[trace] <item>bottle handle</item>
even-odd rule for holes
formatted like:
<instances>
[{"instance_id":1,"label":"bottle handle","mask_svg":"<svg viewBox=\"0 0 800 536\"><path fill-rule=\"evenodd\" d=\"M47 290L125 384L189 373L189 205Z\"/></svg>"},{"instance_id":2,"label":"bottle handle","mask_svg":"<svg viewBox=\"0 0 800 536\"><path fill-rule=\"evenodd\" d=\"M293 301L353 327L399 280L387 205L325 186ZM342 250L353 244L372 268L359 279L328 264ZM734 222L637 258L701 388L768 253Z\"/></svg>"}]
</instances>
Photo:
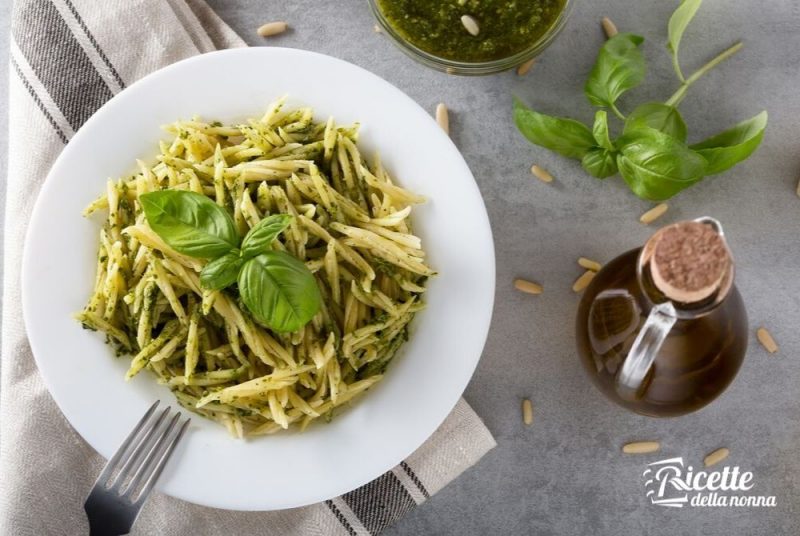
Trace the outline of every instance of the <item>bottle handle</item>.
<instances>
[{"instance_id":1,"label":"bottle handle","mask_svg":"<svg viewBox=\"0 0 800 536\"><path fill-rule=\"evenodd\" d=\"M655 358L665 339L677 319L677 313L672 303L668 301L656 305L652 308L645 323L633 343L616 379L616 390L621 397L628 400L636 399Z\"/></svg>"}]
</instances>

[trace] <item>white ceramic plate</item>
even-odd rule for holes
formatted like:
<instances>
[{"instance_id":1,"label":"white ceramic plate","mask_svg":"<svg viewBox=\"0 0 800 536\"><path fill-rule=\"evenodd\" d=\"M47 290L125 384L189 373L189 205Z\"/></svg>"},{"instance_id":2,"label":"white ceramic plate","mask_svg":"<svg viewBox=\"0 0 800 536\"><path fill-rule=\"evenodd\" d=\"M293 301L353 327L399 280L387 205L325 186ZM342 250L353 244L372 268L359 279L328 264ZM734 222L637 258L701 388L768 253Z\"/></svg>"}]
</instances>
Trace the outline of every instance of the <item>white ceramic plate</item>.
<instances>
[{"instance_id":1,"label":"white ceramic plate","mask_svg":"<svg viewBox=\"0 0 800 536\"><path fill-rule=\"evenodd\" d=\"M166 138L159 125L195 115L227 122L260 115L271 100L288 93L291 105L312 105L319 120L333 115L338 123L362 122L361 149L369 154L378 149L386 166L402 185L430 199L411 214L433 267L442 274L429 282L428 307L413 321L411 337L387 371L385 379L329 424L312 425L305 433L288 433L242 441L231 438L221 426L194 415L190 430L158 485L164 493L195 503L228 509L267 510L300 506L334 497L376 478L417 449L444 420L464 390L479 360L488 330L493 303L495 272L493 244L486 211L470 170L451 141L423 109L391 84L352 64L319 54L281 48L251 48L218 52L185 60L148 76L113 98L82 127L57 160L41 191L30 223L23 263L23 301L26 326L37 364L52 395L74 428L102 455L108 459L151 402L158 399L178 407L171 393L146 373L127 383L122 379L130 359L115 358L99 334L83 330L71 315L83 307L92 287L99 221L83 219L80 211L103 190L106 179L133 173L136 158L153 161L159 139Z\"/></svg>"}]
</instances>

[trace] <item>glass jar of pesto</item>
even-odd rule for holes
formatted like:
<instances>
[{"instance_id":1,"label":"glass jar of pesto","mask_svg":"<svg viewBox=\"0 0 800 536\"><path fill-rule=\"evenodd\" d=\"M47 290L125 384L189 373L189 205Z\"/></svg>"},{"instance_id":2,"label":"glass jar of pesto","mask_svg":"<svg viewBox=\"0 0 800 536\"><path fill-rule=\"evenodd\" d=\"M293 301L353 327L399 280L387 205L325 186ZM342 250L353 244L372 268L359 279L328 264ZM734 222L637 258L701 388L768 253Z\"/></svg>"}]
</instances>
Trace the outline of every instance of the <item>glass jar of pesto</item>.
<instances>
[{"instance_id":1,"label":"glass jar of pesto","mask_svg":"<svg viewBox=\"0 0 800 536\"><path fill-rule=\"evenodd\" d=\"M536 56L544 50L564 26L574 0L368 0L380 26L404 52L426 65L451 74L477 75L494 73L512 68Z\"/></svg>"}]
</instances>

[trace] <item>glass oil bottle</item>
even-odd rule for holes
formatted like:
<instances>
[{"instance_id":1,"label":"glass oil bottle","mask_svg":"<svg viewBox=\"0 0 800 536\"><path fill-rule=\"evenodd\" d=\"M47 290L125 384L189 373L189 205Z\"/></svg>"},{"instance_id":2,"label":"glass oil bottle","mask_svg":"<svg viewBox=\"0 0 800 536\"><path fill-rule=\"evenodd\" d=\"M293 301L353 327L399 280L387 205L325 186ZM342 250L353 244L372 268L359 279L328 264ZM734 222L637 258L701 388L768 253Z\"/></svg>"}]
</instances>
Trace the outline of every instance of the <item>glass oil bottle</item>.
<instances>
[{"instance_id":1,"label":"glass oil bottle","mask_svg":"<svg viewBox=\"0 0 800 536\"><path fill-rule=\"evenodd\" d=\"M668 225L655 233L643 247L623 254L604 266L584 292L578 311L576 325L578 352L585 367L596 386L613 401L636 412L651 416L677 416L697 410L714 400L731 382L741 366L747 345L748 330L745 306L734 284L734 263L720 224L711 217Z\"/></svg>"}]
</instances>

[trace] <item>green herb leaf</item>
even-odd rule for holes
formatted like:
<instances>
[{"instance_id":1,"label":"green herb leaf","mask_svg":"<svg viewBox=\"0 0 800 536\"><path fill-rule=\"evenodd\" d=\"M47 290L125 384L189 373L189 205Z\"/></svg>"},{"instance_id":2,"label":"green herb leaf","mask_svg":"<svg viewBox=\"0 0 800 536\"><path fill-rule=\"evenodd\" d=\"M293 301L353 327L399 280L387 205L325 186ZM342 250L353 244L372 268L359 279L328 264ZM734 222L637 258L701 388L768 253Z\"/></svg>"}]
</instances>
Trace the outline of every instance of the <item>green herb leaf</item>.
<instances>
[{"instance_id":1,"label":"green herb leaf","mask_svg":"<svg viewBox=\"0 0 800 536\"><path fill-rule=\"evenodd\" d=\"M597 178L604 179L617 173L618 169L616 158L617 152L597 147L590 150L582 159L582 166L588 173Z\"/></svg>"},{"instance_id":2,"label":"green herb leaf","mask_svg":"<svg viewBox=\"0 0 800 536\"><path fill-rule=\"evenodd\" d=\"M277 251L268 251L246 261L238 277L238 282L241 298L255 319L277 332L293 332L304 326L314 317L321 305L321 296L315 279L304 263L286 253Z\"/></svg>"},{"instance_id":3,"label":"green herb leaf","mask_svg":"<svg viewBox=\"0 0 800 536\"><path fill-rule=\"evenodd\" d=\"M209 262L202 270L200 274L200 284L204 289L211 290L220 290L225 288L236 282L240 270L244 261L241 257L238 251L233 251Z\"/></svg>"},{"instance_id":4,"label":"green herb leaf","mask_svg":"<svg viewBox=\"0 0 800 536\"><path fill-rule=\"evenodd\" d=\"M535 144L556 152L570 158L581 159L595 144L591 130L583 124L572 119L553 117L538 113L528 108L517 99L514 99L514 121L520 132L530 141Z\"/></svg>"},{"instance_id":5,"label":"green herb leaf","mask_svg":"<svg viewBox=\"0 0 800 536\"><path fill-rule=\"evenodd\" d=\"M668 48L671 52L673 64L676 73L681 82L686 81L680 68L678 56L679 47L683 34L699 8L703 0L682 0L682 2L672 15L668 23Z\"/></svg>"},{"instance_id":6,"label":"green herb leaf","mask_svg":"<svg viewBox=\"0 0 800 536\"><path fill-rule=\"evenodd\" d=\"M228 213L204 195L186 191L172 190L164 190L144 194L139 197L148 223L152 230L171 247L180 253L197 258L217 258L238 247L239 237L232 219Z\"/></svg>"},{"instance_id":7,"label":"green herb leaf","mask_svg":"<svg viewBox=\"0 0 800 536\"><path fill-rule=\"evenodd\" d=\"M691 148L704 157L708 162L708 168L705 173L709 175L723 172L749 157L758 147L762 141L768 118L767 112L764 111L750 119L742 122L732 128L691 146Z\"/></svg>"},{"instance_id":8,"label":"green herb leaf","mask_svg":"<svg viewBox=\"0 0 800 536\"><path fill-rule=\"evenodd\" d=\"M646 67L644 59L638 47L644 41L643 37L627 33L620 33L607 40L600 50L593 68L586 83L584 90L590 103L596 106L615 108L615 102L625 92L637 86L644 80Z\"/></svg>"},{"instance_id":9,"label":"green herb leaf","mask_svg":"<svg viewBox=\"0 0 800 536\"><path fill-rule=\"evenodd\" d=\"M595 118L593 126L593 136L596 142L599 147L613 151L614 147L610 139L607 116L607 112L603 110L598 110L595 115Z\"/></svg>"},{"instance_id":10,"label":"green herb leaf","mask_svg":"<svg viewBox=\"0 0 800 536\"><path fill-rule=\"evenodd\" d=\"M676 139L681 142L685 142L687 137L687 127L677 108L661 103L654 102L640 105L625 120L624 134L643 126L653 128Z\"/></svg>"},{"instance_id":11,"label":"green herb leaf","mask_svg":"<svg viewBox=\"0 0 800 536\"><path fill-rule=\"evenodd\" d=\"M643 127L621 137L617 144L621 147L617 160L620 174L633 192L641 198L656 201L665 200L702 179L708 165L704 157L698 154L679 141L653 128Z\"/></svg>"},{"instance_id":12,"label":"green herb leaf","mask_svg":"<svg viewBox=\"0 0 800 536\"><path fill-rule=\"evenodd\" d=\"M262 220L247 233L243 240L241 249L243 258L247 259L251 258L263 252L271 250L271 244L278 236L291 222L293 216L286 214L275 214L267 217Z\"/></svg>"}]
</instances>

